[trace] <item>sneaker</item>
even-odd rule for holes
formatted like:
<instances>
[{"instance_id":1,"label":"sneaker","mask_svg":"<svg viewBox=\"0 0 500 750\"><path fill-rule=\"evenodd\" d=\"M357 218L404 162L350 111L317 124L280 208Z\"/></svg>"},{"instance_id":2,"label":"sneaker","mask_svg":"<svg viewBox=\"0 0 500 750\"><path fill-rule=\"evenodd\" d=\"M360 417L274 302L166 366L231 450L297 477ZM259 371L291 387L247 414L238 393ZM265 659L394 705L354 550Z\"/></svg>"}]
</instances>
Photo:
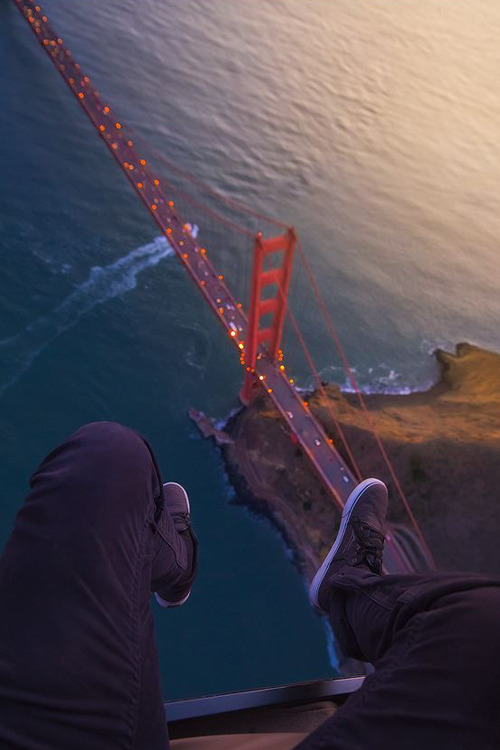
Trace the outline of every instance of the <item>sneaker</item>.
<instances>
[{"instance_id":1,"label":"sneaker","mask_svg":"<svg viewBox=\"0 0 500 750\"><path fill-rule=\"evenodd\" d=\"M190 505L188 494L183 486L175 482L168 482L163 485L165 504L174 522L176 529L180 532L184 531L191 526Z\"/></svg>"},{"instance_id":2,"label":"sneaker","mask_svg":"<svg viewBox=\"0 0 500 750\"><path fill-rule=\"evenodd\" d=\"M380 575L382 571L382 558L385 534L385 523L388 501L387 488L383 482L374 478L369 478L357 485L350 495L343 510L340 526L336 539L311 584L309 593L311 604L317 609L324 612L328 611L328 582L331 576L346 566L365 566L373 572Z\"/></svg>"},{"instance_id":3,"label":"sneaker","mask_svg":"<svg viewBox=\"0 0 500 750\"><path fill-rule=\"evenodd\" d=\"M197 540L191 528L190 504L188 495L183 486L175 482L168 482L163 485L165 504L174 522L175 527L181 535L187 531L190 535L194 546L193 565L191 576L187 582L185 591L181 597L172 601L168 601L161 596L158 592L155 592L155 597L157 601L162 607L171 608L183 605L188 599L191 593L191 588L196 574L197 560Z\"/></svg>"}]
</instances>

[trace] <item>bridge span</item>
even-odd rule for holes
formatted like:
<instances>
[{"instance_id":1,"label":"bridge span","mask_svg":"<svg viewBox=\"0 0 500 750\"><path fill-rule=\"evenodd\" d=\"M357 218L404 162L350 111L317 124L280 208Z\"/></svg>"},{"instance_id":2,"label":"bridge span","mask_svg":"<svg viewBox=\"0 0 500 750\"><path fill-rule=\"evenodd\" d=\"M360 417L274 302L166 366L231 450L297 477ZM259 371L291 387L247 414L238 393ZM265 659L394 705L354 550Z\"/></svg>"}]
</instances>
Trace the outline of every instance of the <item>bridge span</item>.
<instances>
[{"instance_id":1,"label":"bridge span","mask_svg":"<svg viewBox=\"0 0 500 750\"><path fill-rule=\"evenodd\" d=\"M221 324L238 351L241 364L245 367L245 344L248 332L248 318L240 303L235 300L225 282L222 274L218 273L209 259L207 249L197 243L190 231L190 227L177 212L174 201L166 195L160 182L151 171L144 157L137 153L133 139L129 137L123 124L114 117L111 107L103 103L96 89L49 22L40 5L30 0L13 0L90 120L138 195ZM284 372L274 360L260 347L255 365L256 382L265 390L319 475L338 508L342 509L350 493L357 483L351 471ZM399 544L395 534L388 533L384 566L391 572L412 572L419 555L408 554L408 545Z\"/></svg>"}]
</instances>

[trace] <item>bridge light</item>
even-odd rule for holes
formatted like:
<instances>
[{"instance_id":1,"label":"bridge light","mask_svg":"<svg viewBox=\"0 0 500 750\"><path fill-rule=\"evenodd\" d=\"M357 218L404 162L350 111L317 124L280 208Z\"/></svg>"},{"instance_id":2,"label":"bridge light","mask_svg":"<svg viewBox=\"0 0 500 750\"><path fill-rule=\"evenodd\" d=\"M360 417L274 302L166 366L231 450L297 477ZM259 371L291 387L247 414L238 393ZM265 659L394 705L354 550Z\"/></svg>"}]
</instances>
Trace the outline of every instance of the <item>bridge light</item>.
<instances>
[{"instance_id":1,"label":"bridge light","mask_svg":"<svg viewBox=\"0 0 500 750\"><path fill-rule=\"evenodd\" d=\"M154 180L154 185L157 186L159 186L159 180L157 179Z\"/></svg>"},{"instance_id":2,"label":"bridge light","mask_svg":"<svg viewBox=\"0 0 500 750\"><path fill-rule=\"evenodd\" d=\"M84 99L85 98L85 94L83 92L79 92L78 96L79 96L80 99Z\"/></svg>"},{"instance_id":3,"label":"bridge light","mask_svg":"<svg viewBox=\"0 0 500 750\"><path fill-rule=\"evenodd\" d=\"M307 401L303 401L303 405L306 407L310 406L309 405L309 402Z\"/></svg>"},{"instance_id":4,"label":"bridge light","mask_svg":"<svg viewBox=\"0 0 500 750\"><path fill-rule=\"evenodd\" d=\"M272 388L268 388L267 391L270 395L273 391L273 390Z\"/></svg>"},{"instance_id":5,"label":"bridge light","mask_svg":"<svg viewBox=\"0 0 500 750\"><path fill-rule=\"evenodd\" d=\"M105 114L108 114L110 112L110 108L107 106L105 106L103 110Z\"/></svg>"},{"instance_id":6,"label":"bridge light","mask_svg":"<svg viewBox=\"0 0 500 750\"><path fill-rule=\"evenodd\" d=\"M264 380L265 376L261 374L260 376L259 374L259 380L262 381Z\"/></svg>"},{"instance_id":7,"label":"bridge light","mask_svg":"<svg viewBox=\"0 0 500 750\"><path fill-rule=\"evenodd\" d=\"M248 366L246 367L246 371L250 373L251 372L251 368L252 367Z\"/></svg>"},{"instance_id":8,"label":"bridge light","mask_svg":"<svg viewBox=\"0 0 500 750\"><path fill-rule=\"evenodd\" d=\"M169 207L173 208L174 206L174 202L173 200L169 200L168 203Z\"/></svg>"},{"instance_id":9,"label":"bridge light","mask_svg":"<svg viewBox=\"0 0 500 750\"><path fill-rule=\"evenodd\" d=\"M132 140L128 140L127 143L127 145L131 147L133 146L133 142Z\"/></svg>"},{"instance_id":10,"label":"bridge light","mask_svg":"<svg viewBox=\"0 0 500 750\"><path fill-rule=\"evenodd\" d=\"M183 253L182 257L184 258L182 259L186 259L188 258L188 254L187 253Z\"/></svg>"},{"instance_id":11,"label":"bridge light","mask_svg":"<svg viewBox=\"0 0 500 750\"><path fill-rule=\"evenodd\" d=\"M221 274L219 274L218 277L219 280L223 280L224 276Z\"/></svg>"},{"instance_id":12,"label":"bridge light","mask_svg":"<svg viewBox=\"0 0 500 750\"><path fill-rule=\"evenodd\" d=\"M143 159L141 159L140 162L141 165L144 166L146 165L146 161Z\"/></svg>"},{"instance_id":13,"label":"bridge light","mask_svg":"<svg viewBox=\"0 0 500 750\"><path fill-rule=\"evenodd\" d=\"M116 143L112 143L111 146L115 151L117 149L117 145Z\"/></svg>"},{"instance_id":14,"label":"bridge light","mask_svg":"<svg viewBox=\"0 0 500 750\"><path fill-rule=\"evenodd\" d=\"M295 379L291 378L289 379L289 383L293 385L295 381L293 380Z\"/></svg>"},{"instance_id":15,"label":"bridge light","mask_svg":"<svg viewBox=\"0 0 500 750\"><path fill-rule=\"evenodd\" d=\"M280 365L279 369L283 372L285 370L285 366L284 365Z\"/></svg>"},{"instance_id":16,"label":"bridge light","mask_svg":"<svg viewBox=\"0 0 500 750\"><path fill-rule=\"evenodd\" d=\"M35 10L38 12L40 12L41 9L39 5L37 5L36 7L35 5Z\"/></svg>"},{"instance_id":17,"label":"bridge light","mask_svg":"<svg viewBox=\"0 0 500 750\"><path fill-rule=\"evenodd\" d=\"M170 235L172 233L172 229L169 227L167 227L166 232L166 233Z\"/></svg>"},{"instance_id":18,"label":"bridge light","mask_svg":"<svg viewBox=\"0 0 500 750\"><path fill-rule=\"evenodd\" d=\"M70 78L68 79L70 84L74 84L74 79L72 78ZM44 44L48 43L46 39L44 42Z\"/></svg>"},{"instance_id":19,"label":"bridge light","mask_svg":"<svg viewBox=\"0 0 500 750\"><path fill-rule=\"evenodd\" d=\"M45 23L48 21L48 17L45 15L44 16L43 14L42 19Z\"/></svg>"},{"instance_id":20,"label":"bridge light","mask_svg":"<svg viewBox=\"0 0 500 750\"><path fill-rule=\"evenodd\" d=\"M220 315L223 315L224 311L224 308L223 307L219 307L218 310Z\"/></svg>"},{"instance_id":21,"label":"bridge light","mask_svg":"<svg viewBox=\"0 0 500 750\"><path fill-rule=\"evenodd\" d=\"M105 126L101 124L99 127L99 130L102 132L104 132L106 128L105 127Z\"/></svg>"},{"instance_id":22,"label":"bridge light","mask_svg":"<svg viewBox=\"0 0 500 750\"><path fill-rule=\"evenodd\" d=\"M206 255L207 251L206 252L206 248L201 248L200 251L203 255Z\"/></svg>"},{"instance_id":23,"label":"bridge light","mask_svg":"<svg viewBox=\"0 0 500 750\"><path fill-rule=\"evenodd\" d=\"M157 205L153 203L151 206L152 210L157 210Z\"/></svg>"},{"instance_id":24,"label":"bridge light","mask_svg":"<svg viewBox=\"0 0 500 750\"><path fill-rule=\"evenodd\" d=\"M133 164L129 164L129 167L128 167L130 171L133 171L134 170L134 166Z\"/></svg>"},{"instance_id":25,"label":"bridge light","mask_svg":"<svg viewBox=\"0 0 500 750\"><path fill-rule=\"evenodd\" d=\"M237 336L236 335L236 331L231 330L230 332L230 336L233 337Z\"/></svg>"},{"instance_id":26,"label":"bridge light","mask_svg":"<svg viewBox=\"0 0 500 750\"><path fill-rule=\"evenodd\" d=\"M142 182L138 182L137 185L138 188L141 189L143 188L143 184Z\"/></svg>"},{"instance_id":27,"label":"bridge light","mask_svg":"<svg viewBox=\"0 0 500 750\"><path fill-rule=\"evenodd\" d=\"M116 129L121 129L122 126L121 125L119 122L116 122L115 125Z\"/></svg>"},{"instance_id":28,"label":"bridge light","mask_svg":"<svg viewBox=\"0 0 500 750\"><path fill-rule=\"evenodd\" d=\"M244 343L242 342L241 341L238 345L241 350L245 349L244 348Z\"/></svg>"},{"instance_id":29,"label":"bridge light","mask_svg":"<svg viewBox=\"0 0 500 750\"><path fill-rule=\"evenodd\" d=\"M237 304L237 308L241 309L242 307L242 303L240 302L238 303Z\"/></svg>"},{"instance_id":30,"label":"bridge light","mask_svg":"<svg viewBox=\"0 0 500 750\"><path fill-rule=\"evenodd\" d=\"M123 165L127 170L129 166L129 163L128 162L124 162Z\"/></svg>"},{"instance_id":31,"label":"bridge light","mask_svg":"<svg viewBox=\"0 0 500 750\"><path fill-rule=\"evenodd\" d=\"M58 38L57 41L59 45L62 45L63 44L63 40L62 38Z\"/></svg>"}]
</instances>

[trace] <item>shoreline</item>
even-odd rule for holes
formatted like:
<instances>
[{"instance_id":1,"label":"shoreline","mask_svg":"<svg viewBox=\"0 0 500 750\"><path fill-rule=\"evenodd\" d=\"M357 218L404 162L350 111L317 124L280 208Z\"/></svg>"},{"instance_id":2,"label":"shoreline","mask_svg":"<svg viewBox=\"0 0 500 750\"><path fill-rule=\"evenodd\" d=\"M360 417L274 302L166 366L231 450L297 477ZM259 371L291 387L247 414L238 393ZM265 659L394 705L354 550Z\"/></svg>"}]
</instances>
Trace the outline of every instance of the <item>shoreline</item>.
<instances>
[{"instance_id":1,"label":"shoreline","mask_svg":"<svg viewBox=\"0 0 500 750\"><path fill-rule=\"evenodd\" d=\"M363 397L415 515L429 543L440 569L470 570L483 573L500 574L500 554L495 533L500 526L500 354L468 344L458 344L455 353L435 350L440 375L429 389L407 393L363 393ZM330 544L339 522L339 514L323 486L265 394L249 406L232 413L218 434L226 439L221 448L225 471L235 491L233 502L247 506L258 515L266 517L280 533L295 565L307 580L311 579ZM325 388L329 402L328 408L317 391L308 391L310 408L348 464L327 409L333 408L364 476L378 476L388 484L390 500L389 520L394 523L409 523L354 394L343 391L329 383Z\"/></svg>"}]
</instances>

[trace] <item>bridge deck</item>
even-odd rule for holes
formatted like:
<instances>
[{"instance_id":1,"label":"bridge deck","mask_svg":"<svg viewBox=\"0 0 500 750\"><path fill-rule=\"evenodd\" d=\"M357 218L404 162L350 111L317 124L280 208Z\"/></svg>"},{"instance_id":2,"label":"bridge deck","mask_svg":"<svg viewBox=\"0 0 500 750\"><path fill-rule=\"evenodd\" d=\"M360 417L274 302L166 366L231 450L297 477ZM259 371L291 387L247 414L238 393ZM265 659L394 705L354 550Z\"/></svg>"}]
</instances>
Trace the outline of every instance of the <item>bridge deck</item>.
<instances>
[{"instance_id":1,"label":"bridge deck","mask_svg":"<svg viewBox=\"0 0 500 750\"><path fill-rule=\"evenodd\" d=\"M19 9L112 154L195 283L241 354L244 352L248 321L240 303L236 302L223 279L209 260L206 249L198 244L190 234L189 227L178 214L173 201L166 196L158 179L152 174L144 158L137 154L133 141L126 133L126 129L114 117L110 107L104 105L88 77L52 28L40 5L30 0L14 0ZM273 360L261 352L256 363L256 375L293 433L340 509L356 484L355 478L295 389ZM394 572L407 572L412 569L411 564L393 537L389 534L385 559L387 569Z\"/></svg>"}]
</instances>

